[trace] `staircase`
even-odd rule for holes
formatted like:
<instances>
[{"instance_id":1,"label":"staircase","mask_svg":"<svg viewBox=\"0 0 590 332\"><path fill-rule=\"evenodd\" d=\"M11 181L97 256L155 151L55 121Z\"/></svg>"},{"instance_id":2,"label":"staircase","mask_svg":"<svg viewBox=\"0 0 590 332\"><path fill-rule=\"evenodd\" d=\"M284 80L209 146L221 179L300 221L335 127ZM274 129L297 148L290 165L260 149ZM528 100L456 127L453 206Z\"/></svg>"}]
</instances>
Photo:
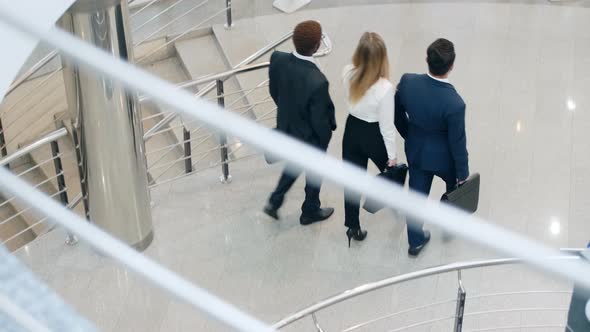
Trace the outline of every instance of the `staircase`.
<instances>
[{"instance_id":1,"label":"staircase","mask_svg":"<svg viewBox=\"0 0 590 332\"><path fill-rule=\"evenodd\" d=\"M68 113L63 76L59 68L52 68L25 82L6 97L0 106L0 116L3 126L8 156L20 148L35 141L40 137L63 126L69 127L71 117ZM17 202L8 198L0 197L0 241L10 240L5 245L13 252L50 230L52 227ZM47 194L59 199L55 169L50 145L46 144L16 161L11 163L10 168L15 174L22 174L21 178L33 185L42 184L37 187ZM174 47L162 47L166 42L166 38L160 38L141 45L136 49L136 56L140 57L156 48L162 49L150 56L151 62L143 66L148 70L172 82L181 82L187 79L174 52ZM72 137L69 135L58 140L67 194L70 201L81 192L78 166ZM174 130L162 135L156 136L145 144L148 151L155 151L162 147L180 142ZM145 103L141 109L141 118L149 118L142 122L146 131L161 117L161 109L156 105ZM153 164L158 160L165 163L183 156L182 149L176 149L163 156L158 153L148 153L148 164ZM183 164L178 164L167 171L175 174L184 170ZM85 214L83 204L77 204L74 209L80 216ZM155 171L151 178L160 176L162 172Z\"/></svg>"},{"instance_id":2,"label":"staircase","mask_svg":"<svg viewBox=\"0 0 590 332\"><path fill-rule=\"evenodd\" d=\"M2 197L0 204L0 233L5 244L11 251L19 248L27 243L44 234L51 229L50 225L44 222L43 218L33 212L26 206L11 197ZM30 154L19 159L11 164L11 170L21 178L30 183L38 189L51 196L58 192L54 176L47 176L44 172L41 167L36 167L38 164L33 160ZM53 167L53 163L48 163Z\"/></svg>"},{"instance_id":3,"label":"staircase","mask_svg":"<svg viewBox=\"0 0 590 332\"><path fill-rule=\"evenodd\" d=\"M141 101L140 116L145 134L157 126L145 140L149 185L154 187L209 168L222 168L224 164L251 156L257 152L246 148L235 137L223 137L228 142L224 146L221 134L211 130L198 121L180 116L175 116L163 126L160 122L170 114L169 110L148 100ZM136 63L150 72L170 82L177 84L197 79L209 74L224 72L234 67L266 45L268 41L251 30L255 25L228 32L221 23L213 26L182 32L170 30L173 35L158 34L155 38L139 43L134 48ZM3 125L7 151L9 155L43 135L65 126L71 134L58 140L68 199L81 195L80 179L71 126L72 115L68 113L62 72L57 61L52 61L7 96L0 106L0 117ZM266 70L258 70L231 77L223 82L223 92L220 96L215 81L190 88L191 93L217 104L221 95L226 109L269 126L274 124L275 106L268 94ZM9 249L15 250L48 231L52 227L43 223L15 201L9 200L0 205L0 215L9 221L4 225L0 224L0 240L10 239ZM18 167L11 165L14 172L26 172L25 180L34 185L41 183L40 189L58 199L58 189L51 148L48 144L37 149L20 160ZM73 209L80 215L85 215L84 204L79 204ZM228 159L222 162L222 147L227 147ZM269 53L257 61L268 61ZM142 31L140 38L145 38L146 32Z\"/></svg>"}]
</instances>

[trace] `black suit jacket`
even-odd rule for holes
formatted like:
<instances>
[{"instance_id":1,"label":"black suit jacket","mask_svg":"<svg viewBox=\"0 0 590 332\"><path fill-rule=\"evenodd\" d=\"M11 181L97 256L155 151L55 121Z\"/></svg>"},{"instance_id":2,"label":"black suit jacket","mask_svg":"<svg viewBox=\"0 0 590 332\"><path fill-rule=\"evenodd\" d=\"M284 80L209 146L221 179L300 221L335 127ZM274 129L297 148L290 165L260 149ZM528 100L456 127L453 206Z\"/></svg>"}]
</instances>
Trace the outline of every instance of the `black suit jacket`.
<instances>
[{"instance_id":1,"label":"black suit jacket","mask_svg":"<svg viewBox=\"0 0 590 332\"><path fill-rule=\"evenodd\" d=\"M468 153L466 145L465 118L466 105L455 89L451 84L435 80L427 75L406 74L401 77L395 96L395 124L400 134L405 140L406 155L410 168L415 167L423 170L435 172L453 172L459 181L465 180L469 176Z\"/></svg>"},{"instance_id":2,"label":"black suit jacket","mask_svg":"<svg viewBox=\"0 0 590 332\"><path fill-rule=\"evenodd\" d=\"M269 84L270 94L277 106L277 130L326 151L333 132L336 128L335 109L329 93L329 84L326 78L316 65L308 61L297 58L292 54L277 51L272 54L269 69Z\"/></svg>"}]
</instances>

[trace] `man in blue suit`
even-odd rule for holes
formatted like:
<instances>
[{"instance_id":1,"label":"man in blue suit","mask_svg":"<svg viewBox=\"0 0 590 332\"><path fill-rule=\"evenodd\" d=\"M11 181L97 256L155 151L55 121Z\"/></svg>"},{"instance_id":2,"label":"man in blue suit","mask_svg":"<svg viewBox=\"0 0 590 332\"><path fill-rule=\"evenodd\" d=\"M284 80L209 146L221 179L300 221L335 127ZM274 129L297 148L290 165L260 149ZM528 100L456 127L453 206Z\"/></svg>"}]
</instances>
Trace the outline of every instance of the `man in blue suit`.
<instances>
[{"instance_id":1,"label":"man in blue suit","mask_svg":"<svg viewBox=\"0 0 590 332\"><path fill-rule=\"evenodd\" d=\"M398 85L395 97L395 126L405 141L405 150L409 168L409 188L427 196L430 191L434 175L446 182L447 191L452 190L457 184L465 181L469 175L465 127L465 103L447 79L453 68L455 56L453 43L445 39L438 39L427 48L428 74L404 74ZM407 220L409 247L408 254L416 257L430 240L430 232L423 230L423 222L416 220Z\"/></svg>"}]
</instances>

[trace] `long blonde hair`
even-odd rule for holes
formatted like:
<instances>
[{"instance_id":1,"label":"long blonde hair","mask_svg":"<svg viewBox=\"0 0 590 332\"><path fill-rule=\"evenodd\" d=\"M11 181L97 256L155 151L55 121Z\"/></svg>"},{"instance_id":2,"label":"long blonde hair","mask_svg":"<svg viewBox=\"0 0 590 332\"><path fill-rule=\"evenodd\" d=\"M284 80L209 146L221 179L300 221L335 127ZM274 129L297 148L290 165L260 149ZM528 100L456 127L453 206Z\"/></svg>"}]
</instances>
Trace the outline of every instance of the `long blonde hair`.
<instances>
[{"instance_id":1,"label":"long blonde hair","mask_svg":"<svg viewBox=\"0 0 590 332\"><path fill-rule=\"evenodd\" d=\"M371 86L381 78L389 79L389 63L385 43L379 34L372 32L365 32L361 37L352 59L352 63L354 68L350 81L350 89L349 98L351 102L356 102L360 100Z\"/></svg>"}]
</instances>

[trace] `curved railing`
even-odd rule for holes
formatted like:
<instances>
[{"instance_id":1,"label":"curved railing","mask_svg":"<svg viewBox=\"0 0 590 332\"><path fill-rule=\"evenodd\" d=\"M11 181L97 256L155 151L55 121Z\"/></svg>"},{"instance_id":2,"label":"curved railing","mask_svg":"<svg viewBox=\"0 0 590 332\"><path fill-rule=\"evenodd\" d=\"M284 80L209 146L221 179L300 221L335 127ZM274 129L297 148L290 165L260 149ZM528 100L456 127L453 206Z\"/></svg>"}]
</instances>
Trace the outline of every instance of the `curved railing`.
<instances>
[{"instance_id":1,"label":"curved railing","mask_svg":"<svg viewBox=\"0 0 590 332\"><path fill-rule=\"evenodd\" d=\"M292 314L275 323L272 327L276 329L285 328L296 322L305 318L311 318L318 332L323 331L317 313L345 301L388 287L410 281L452 272L456 272L458 291L456 300L441 301L400 311L353 325L342 330L347 332L359 329L391 317L414 311L426 309L434 306L456 302L456 310L454 315L432 319L411 324L395 330L426 325L441 321L452 319L455 327L455 331L461 331L464 317L493 313L521 311L566 311L568 308L546 308L542 307L530 308L518 308L482 311L468 314L465 313L466 306L467 292L463 284L462 271L497 266L523 263L523 259L508 258L453 263L429 268L396 276L365 284L342 292L311 305ZM553 291L522 291L491 294L485 294L469 297L471 299L495 296L502 296L530 294L553 294L562 293L571 294L571 292ZM548 257L547 260L580 260L578 253L585 249L562 249L562 252L571 254L562 256ZM513 328L521 328L520 325ZM560 327L565 328L565 325Z\"/></svg>"}]
</instances>

